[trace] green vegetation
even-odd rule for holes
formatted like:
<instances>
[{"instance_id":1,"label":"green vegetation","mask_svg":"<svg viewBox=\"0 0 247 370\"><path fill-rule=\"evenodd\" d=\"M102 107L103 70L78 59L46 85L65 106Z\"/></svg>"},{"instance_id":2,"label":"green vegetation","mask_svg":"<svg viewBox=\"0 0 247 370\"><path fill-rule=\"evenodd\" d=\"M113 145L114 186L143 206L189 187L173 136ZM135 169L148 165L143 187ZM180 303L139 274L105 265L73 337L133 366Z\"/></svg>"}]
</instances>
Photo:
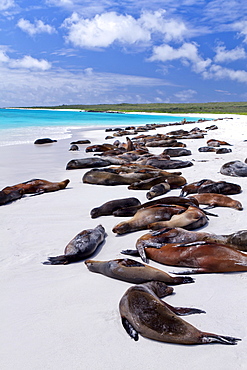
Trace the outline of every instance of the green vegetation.
<instances>
[{"instance_id":1,"label":"green vegetation","mask_svg":"<svg viewBox=\"0 0 247 370\"><path fill-rule=\"evenodd\" d=\"M28 108L39 109L37 108L50 109L76 109L88 111L103 112L109 111L128 112L145 112L168 113L174 114L183 113L197 113L236 114L247 114L247 102L213 102L211 103L191 103L169 104L164 103L154 104L130 104L126 103L118 104L109 104L87 105L69 105L30 107Z\"/></svg>"}]
</instances>

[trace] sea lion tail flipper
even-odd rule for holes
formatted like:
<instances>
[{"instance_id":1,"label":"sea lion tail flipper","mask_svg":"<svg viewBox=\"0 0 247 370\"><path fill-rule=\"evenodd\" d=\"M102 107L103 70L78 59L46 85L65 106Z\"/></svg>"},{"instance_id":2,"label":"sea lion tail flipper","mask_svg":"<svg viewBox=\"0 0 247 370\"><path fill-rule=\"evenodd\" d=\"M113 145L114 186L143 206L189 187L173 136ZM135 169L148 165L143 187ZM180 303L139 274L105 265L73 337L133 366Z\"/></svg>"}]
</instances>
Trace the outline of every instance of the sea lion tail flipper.
<instances>
[{"instance_id":1,"label":"sea lion tail flipper","mask_svg":"<svg viewBox=\"0 0 247 370\"><path fill-rule=\"evenodd\" d=\"M48 261L43 262L43 264L48 265L50 265L69 264L69 263L74 261L74 258L69 258L75 256L65 255L59 255L61 256L52 257L48 257Z\"/></svg>"},{"instance_id":2,"label":"sea lion tail flipper","mask_svg":"<svg viewBox=\"0 0 247 370\"><path fill-rule=\"evenodd\" d=\"M206 209L215 208L213 207L207 207L203 209L202 209L206 216L207 214L207 216L220 217L218 215L210 212L205 211Z\"/></svg>"},{"instance_id":3,"label":"sea lion tail flipper","mask_svg":"<svg viewBox=\"0 0 247 370\"><path fill-rule=\"evenodd\" d=\"M139 338L138 333L126 318L122 317L122 324L124 328L131 338L132 338L136 341L138 341Z\"/></svg>"},{"instance_id":4,"label":"sea lion tail flipper","mask_svg":"<svg viewBox=\"0 0 247 370\"><path fill-rule=\"evenodd\" d=\"M207 313L203 310L195 308L179 307L174 307L170 305L165 302L165 305L173 312L177 315L180 316L182 316L194 314Z\"/></svg>"},{"instance_id":5,"label":"sea lion tail flipper","mask_svg":"<svg viewBox=\"0 0 247 370\"><path fill-rule=\"evenodd\" d=\"M122 250L121 253L124 254L133 256L140 257L140 255L138 251L139 250L134 250L128 249L126 250Z\"/></svg>"},{"instance_id":6,"label":"sea lion tail flipper","mask_svg":"<svg viewBox=\"0 0 247 370\"><path fill-rule=\"evenodd\" d=\"M206 343L218 343L232 345L236 345L238 341L242 341L240 340L242 339L233 337L219 335L208 333L203 333L202 337L199 339L201 339L201 343L205 344Z\"/></svg>"},{"instance_id":7,"label":"sea lion tail flipper","mask_svg":"<svg viewBox=\"0 0 247 370\"><path fill-rule=\"evenodd\" d=\"M185 277L174 277L173 280L174 278L174 283L179 284L181 284L194 283L195 281L196 280L188 276L183 276Z\"/></svg>"},{"instance_id":8,"label":"sea lion tail flipper","mask_svg":"<svg viewBox=\"0 0 247 370\"><path fill-rule=\"evenodd\" d=\"M137 245L137 250L139 254L139 255L141 258L143 262L147 263L148 261L146 256L145 249L142 245Z\"/></svg>"}]
</instances>

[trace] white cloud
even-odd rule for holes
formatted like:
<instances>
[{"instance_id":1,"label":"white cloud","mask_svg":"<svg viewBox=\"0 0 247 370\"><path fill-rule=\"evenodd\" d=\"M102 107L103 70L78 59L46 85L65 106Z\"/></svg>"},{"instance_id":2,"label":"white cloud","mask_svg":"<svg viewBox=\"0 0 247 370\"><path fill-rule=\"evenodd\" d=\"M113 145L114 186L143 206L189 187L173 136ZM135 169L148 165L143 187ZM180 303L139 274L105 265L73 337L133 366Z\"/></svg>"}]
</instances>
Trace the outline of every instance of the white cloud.
<instances>
[{"instance_id":1,"label":"white cloud","mask_svg":"<svg viewBox=\"0 0 247 370\"><path fill-rule=\"evenodd\" d=\"M230 50L226 50L226 47L221 45L216 47L216 54L214 58L214 61L218 63L230 62L235 61L241 59L245 59L247 56L247 55L244 48L238 47L237 47L234 49Z\"/></svg>"},{"instance_id":2,"label":"white cloud","mask_svg":"<svg viewBox=\"0 0 247 370\"><path fill-rule=\"evenodd\" d=\"M178 21L174 19L165 19L165 11L162 9L154 12L148 11L143 12L140 17L136 19L130 15L120 15L115 12L109 12L98 15L92 18L84 18L77 13L74 12L71 17L65 19L63 25L68 31L67 40L76 46L87 48L103 48L111 46L115 41L125 45L142 44L150 43L152 37L158 36L167 41L182 41L185 35L189 32L186 26L182 21Z\"/></svg>"},{"instance_id":3,"label":"white cloud","mask_svg":"<svg viewBox=\"0 0 247 370\"><path fill-rule=\"evenodd\" d=\"M211 63L210 59L204 59L199 55L198 50L196 45L192 43L184 43L181 47L176 49L166 44L159 46L153 47L153 55L148 59L151 61L161 61L163 62L181 59L184 64L192 63L192 68L196 73L200 73L204 71Z\"/></svg>"},{"instance_id":4,"label":"white cloud","mask_svg":"<svg viewBox=\"0 0 247 370\"><path fill-rule=\"evenodd\" d=\"M191 99L198 93L194 90L190 89L186 90L182 90L177 93L173 95L181 101L186 102L191 102Z\"/></svg>"},{"instance_id":5,"label":"white cloud","mask_svg":"<svg viewBox=\"0 0 247 370\"><path fill-rule=\"evenodd\" d=\"M55 28L47 24L44 24L42 20L35 20L35 23L33 24L28 20L22 18L18 21L17 25L22 31L26 32L30 35L32 36L39 33L46 33L51 34L56 32Z\"/></svg>"},{"instance_id":6,"label":"white cloud","mask_svg":"<svg viewBox=\"0 0 247 370\"><path fill-rule=\"evenodd\" d=\"M244 42L247 43L247 21L243 20L245 21L240 21L233 24L233 29L237 31L239 31L239 35L240 37L244 37Z\"/></svg>"},{"instance_id":7,"label":"white cloud","mask_svg":"<svg viewBox=\"0 0 247 370\"><path fill-rule=\"evenodd\" d=\"M239 82L243 83L247 83L247 71L243 70L235 70L227 68L223 68L222 66L218 65L213 65L208 69L210 70L203 72L203 77L207 79L230 79L230 80Z\"/></svg>"},{"instance_id":8,"label":"white cloud","mask_svg":"<svg viewBox=\"0 0 247 370\"><path fill-rule=\"evenodd\" d=\"M14 6L15 6L15 1L13 0L0 0L0 11L6 10Z\"/></svg>"},{"instance_id":9,"label":"white cloud","mask_svg":"<svg viewBox=\"0 0 247 370\"><path fill-rule=\"evenodd\" d=\"M6 53L6 51L2 48L0 51L0 65L2 64L8 68L13 69L19 69L38 70L45 71L51 68L51 64L45 60L41 59L39 60L27 55L22 58L18 59L14 59L9 57Z\"/></svg>"}]
</instances>

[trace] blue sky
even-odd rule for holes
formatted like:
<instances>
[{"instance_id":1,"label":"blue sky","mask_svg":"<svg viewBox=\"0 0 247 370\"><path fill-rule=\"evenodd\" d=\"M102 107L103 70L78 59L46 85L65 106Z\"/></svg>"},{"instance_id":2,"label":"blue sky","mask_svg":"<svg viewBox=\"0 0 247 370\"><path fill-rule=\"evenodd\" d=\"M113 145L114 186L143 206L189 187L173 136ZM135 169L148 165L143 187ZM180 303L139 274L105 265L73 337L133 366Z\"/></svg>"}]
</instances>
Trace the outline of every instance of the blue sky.
<instances>
[{"instance_id":1,"label":"blue sky","mask_svg":"<svg viewBox=\"0 0 247 370\"><path fill-rule=\"evenodd\" d=\"M162 0L125 0L121 1L107 0L25 0L0 0L0 107L69 104L132 103L177 103L227 101L247 101L247 0Z\"/></svg>"}]
</instances>

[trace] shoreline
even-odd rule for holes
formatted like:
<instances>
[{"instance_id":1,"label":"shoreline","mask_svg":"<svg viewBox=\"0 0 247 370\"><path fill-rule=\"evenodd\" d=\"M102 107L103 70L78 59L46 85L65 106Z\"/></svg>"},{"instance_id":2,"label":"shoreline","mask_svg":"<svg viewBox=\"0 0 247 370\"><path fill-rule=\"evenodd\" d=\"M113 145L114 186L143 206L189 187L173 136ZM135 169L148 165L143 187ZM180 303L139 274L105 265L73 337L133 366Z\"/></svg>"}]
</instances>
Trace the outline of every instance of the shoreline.
<instances>
[{"instance_id":1,"label":"shoreline","mask_svg":"<svg viewBox=\"0 0 247 370\"><path fill-rule=\"evenodd\" d=\"M193 275L196 283L174 286L174 295L165 298L166 302L174 306L195 307L205 310L207 314L186 316L184 320L205 331L242 338L236 346L228 346L213 344L188 346L152 341L141 337L137 343L131 340L122 326L118 308L119 301L131 284L109 278L89 271L83 261L63 266L47 266L42 264L48 257L62 254L66 245L78 232L101 224L105 227L107 235L104 245L90 258L98 260L125 258L120 252L124 249L134 249L137 238L149 232L145 230L119 236L113 234L112 229L116 224L128 218L105 216L94 219L90 218L90 210L110 200L136 196L143 204L146 200L146 190L130 190L125 186L101 186L82 183L82 175L89 170L65 170L68 160L94 156L85 152L86 145L81 145L78 152L69 151L70 141L80 139L86 132L77 127L70 138L60 140L56 143L43 146L28 144L0 147L0 155L2 159L0 184L1 188L35 178L58 182L67 178L71 181L66 189L36 196L27 196L15 202L0 207L2 246L0 276L2 286L1 315L4 319L2 324L1 339L2 362L4 370L63 369L79 370L83 367L95 370L111 369L126 370L126 353L131 367L137 370L149 369L163 370L164 366L184 370L212 369L241 370L247 361L246 347L247 331L245 324L247 311L245 294L247 287L247 273L203 274ZM180 170L188 183L206 178L217 181L222 180L239 184L243 192L231 197L243 203L243 211L228 208L218 207L211 211L219 216L209 218L209 224L202 230L219 234L228 234L245 228L245 220L247 216L246 178L232 178L219 173L222 164L237 159L244 161L246 152L247 126L244 116L225 119L216 121L217 130L209 131L204 139L186 139L186 144L193 154L181 160L193 160L193 166ZM217 155L213 153L199 153L198 148L211 138L226 140L232 144L232 153ZM105 142L105 131L100 130L87 130L86 135L93 145ZM169 273L184 270L184 268L164 265L151 261L150 265ZM209 122L196 122L177 126L172 129L190 129L196 126L204 129ZM169 133L172 128L168 126L149 133ZM181 189L172 189L166 196L178 196ZM163 148L150 148L150 152L157 154L162 152ZM106 141L111 144L117 138ZM124 136L118 139L125 143ZM139 262L139 257L132 257Z\"/></svg>"}]
</instances>

